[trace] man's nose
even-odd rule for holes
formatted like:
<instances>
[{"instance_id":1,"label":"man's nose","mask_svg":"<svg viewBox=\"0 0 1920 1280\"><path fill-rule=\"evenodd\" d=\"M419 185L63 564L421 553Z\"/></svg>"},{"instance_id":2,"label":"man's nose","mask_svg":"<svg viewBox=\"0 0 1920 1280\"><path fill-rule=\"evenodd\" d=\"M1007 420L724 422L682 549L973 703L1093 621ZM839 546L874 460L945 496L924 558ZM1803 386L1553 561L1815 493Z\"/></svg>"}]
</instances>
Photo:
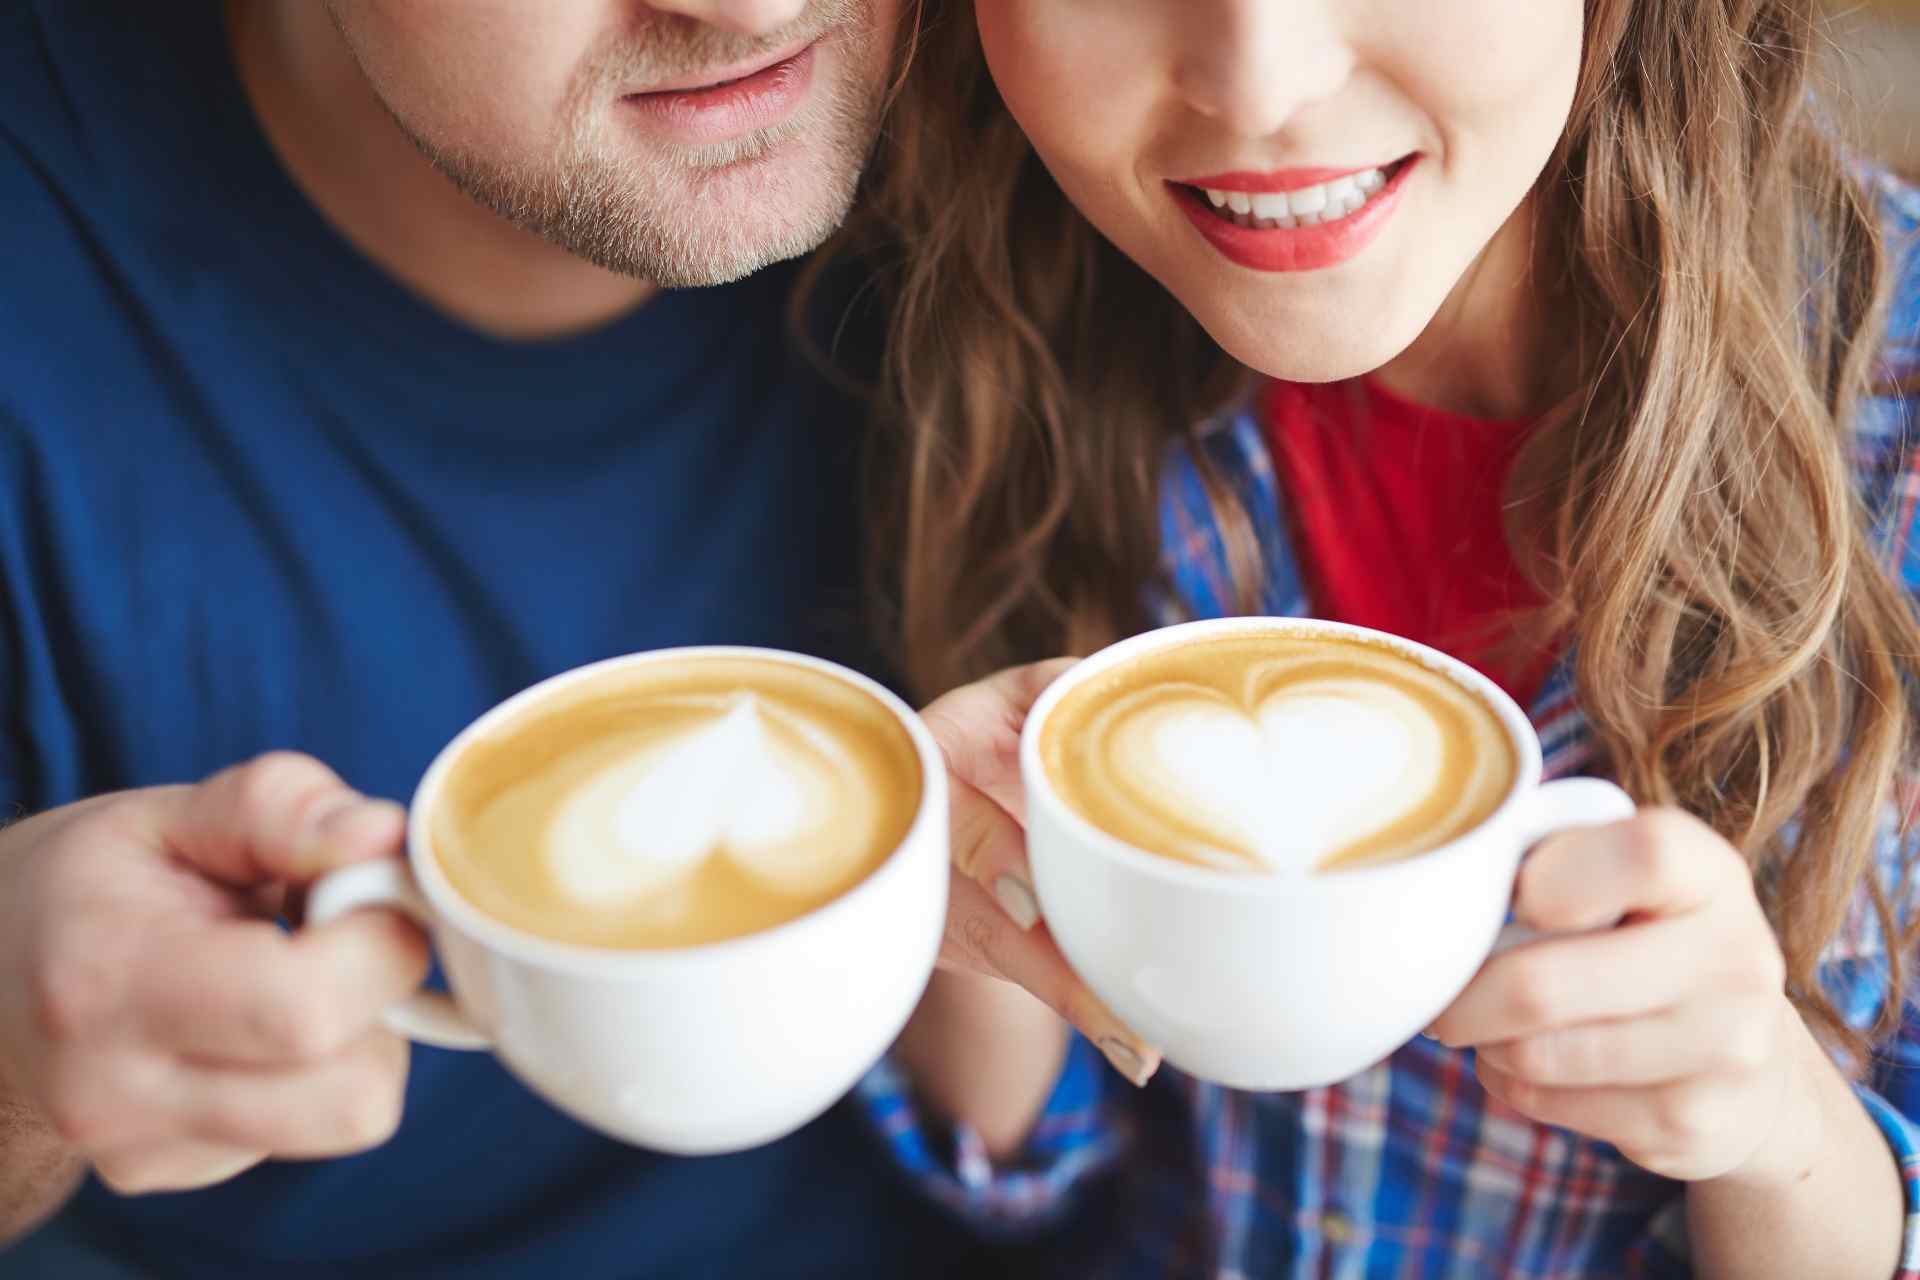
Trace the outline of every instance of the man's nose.
<instances>
[{"instance_id":1,"label":"man's nose","mask_svg":"<svg viewBox=\"0 0 1920 1280\"><path fill-rule=\"evenodd\" d=\"M808 0L647 0L648 6L657 11L683 15L714 26L748 36L767 35L796 20L806 9Z\"/></svg>"}]
</instances>

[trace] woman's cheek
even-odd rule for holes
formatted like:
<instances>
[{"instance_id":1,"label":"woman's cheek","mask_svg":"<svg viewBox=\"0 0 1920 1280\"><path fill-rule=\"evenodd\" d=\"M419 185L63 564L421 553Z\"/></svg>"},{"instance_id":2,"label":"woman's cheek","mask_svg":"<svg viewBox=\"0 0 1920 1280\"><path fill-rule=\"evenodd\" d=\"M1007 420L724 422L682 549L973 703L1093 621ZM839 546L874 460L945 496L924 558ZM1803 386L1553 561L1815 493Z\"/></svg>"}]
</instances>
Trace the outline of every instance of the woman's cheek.
<instances>
[{"instance_id":1,"label":"woman's cheek","mask_svg":"<svg viewBox=\"0 0 1920 1280\"><path fill-rule=\"evenodd\" d=\"M1103 169L1137 150L1143 140L1130 122L1145 118L1156 85L1166 82L1155 62L1155 24L1070 0L976 0L976 15L986 60L1004 103L1043 157L1055 166L1084 172Z\"/></svg>"},{"instance_id":2,"label":"woman's cheek","mask_svg":"<svg viewBox=\"0 0 1920 1280\"><path fill-rule=\"evenodd\" d=\"M1442 126L1517 126L1539 109L1570 93L1578 75L1584 36L1584 0L1464 0L1444 5L1408 2L1394 5L1403 18L1379 49L1383 70L1424 113Z\"/></svg>"}]
</instances>

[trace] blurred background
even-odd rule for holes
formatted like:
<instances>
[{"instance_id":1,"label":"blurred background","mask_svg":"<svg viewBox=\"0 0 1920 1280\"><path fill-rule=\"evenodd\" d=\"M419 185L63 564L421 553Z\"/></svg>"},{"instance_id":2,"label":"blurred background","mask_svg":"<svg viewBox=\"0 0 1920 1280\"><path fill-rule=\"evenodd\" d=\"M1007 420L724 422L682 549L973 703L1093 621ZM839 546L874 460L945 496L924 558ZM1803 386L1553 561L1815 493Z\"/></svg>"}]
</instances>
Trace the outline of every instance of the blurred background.
<instances>
[{"instance_id":1,"label":"blurred background","mask_svg":"<svg viewBox=\"0 0 1920 1280\"><path fill-rule=\"evenodd\" d=\"M1836 45L1831 54L1829 71L1842 89L1841 98L1871 153L1907 175L1920 180L1920 0L1832 0Z\"/></svg>"}]
</instances>

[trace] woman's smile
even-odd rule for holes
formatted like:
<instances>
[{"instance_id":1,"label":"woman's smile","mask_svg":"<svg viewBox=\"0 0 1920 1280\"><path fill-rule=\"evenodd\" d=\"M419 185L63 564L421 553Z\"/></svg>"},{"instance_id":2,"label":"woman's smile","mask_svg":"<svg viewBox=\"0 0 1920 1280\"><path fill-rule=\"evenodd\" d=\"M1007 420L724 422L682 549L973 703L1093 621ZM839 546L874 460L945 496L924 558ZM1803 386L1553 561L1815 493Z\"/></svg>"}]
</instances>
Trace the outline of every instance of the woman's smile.
<instances>
[{"instance_id":1,"label":"woman's smile","mask_svg":"<svg viewBox=\"0 0 1920 1280\"><path fill-rule=\"evenodd\" d=\"M1209 243L1230 261L1256 271L1281 272L1313 271L1337 266L1358 256L1374 242L1400 207L1405 186L1421 158L1416 154L1382 166L1343 171L1312 169L1232 173L1167 184L1175 201Z\"/></svg>"},{"instance_id":2,"label":"woman's smile","mask_svg":"<svg viewBox=\"0 0 1920 1280\"><path fill-rule=\"evenodd\" d=\"M1582 60L1584 0L1484 0L1436 5L1390 0L1335 4L1241 0L1134 0L1124 5L1058 0L975 0L981 46L1002 102L1063 194L1096 229L1183 303L1220 346L1252 369L1287 378L1329 382L1384 367L1409 351L1443 314L1447 332L1495 352L1507 349L1525 291L1509 290L1464 306L1462 282L1496 257L1517 276L1528 271L1532 191L1552 161L1571 111Z\"/></svg>"}]
</instances>

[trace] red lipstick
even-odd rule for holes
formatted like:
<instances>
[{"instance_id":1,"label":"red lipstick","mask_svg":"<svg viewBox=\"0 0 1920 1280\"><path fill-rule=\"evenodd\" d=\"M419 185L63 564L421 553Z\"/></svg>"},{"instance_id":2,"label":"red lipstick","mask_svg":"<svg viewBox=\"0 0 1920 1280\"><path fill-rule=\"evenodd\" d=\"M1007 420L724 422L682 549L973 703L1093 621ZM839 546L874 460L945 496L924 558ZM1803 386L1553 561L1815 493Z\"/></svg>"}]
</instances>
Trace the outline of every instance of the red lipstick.
<instances>
[{"instance_id":1,"label":"red lipstick","mask_svg":"<svg viewBox=\"0 0 1920 1280\"><path fill-rule=\"evenodd\" d=\"M1328 183L1343 177L1350 177L1382 166L1367 165L1349 168L1303 167L1264 173L1240 171L1181 181L1183 185L1199 188L1255 194L1290 192Z\"/></svg>"},{"instance_id":2,"label":"red lipstick","mask_svg":"<svg viewBox=\"0 0 1920 1280\"><path fill-rule=\"evenodd\" d=\"M1216 210L1201 189L1262 194L1299 191L1367 170L1299 168L1267 173L1238 173L1217 175L1191 183L1169 183L1173 197L1198 230L1224 258L1252 270L1274 273L1306 272L1331 268L1356 258L1377 239L1400 206L1407 180L1419 163L1418 155L1385 167L1386 184L1356 211L1334 221L1304 227L1243 228Z\"/></svg>"}]
</instances>

